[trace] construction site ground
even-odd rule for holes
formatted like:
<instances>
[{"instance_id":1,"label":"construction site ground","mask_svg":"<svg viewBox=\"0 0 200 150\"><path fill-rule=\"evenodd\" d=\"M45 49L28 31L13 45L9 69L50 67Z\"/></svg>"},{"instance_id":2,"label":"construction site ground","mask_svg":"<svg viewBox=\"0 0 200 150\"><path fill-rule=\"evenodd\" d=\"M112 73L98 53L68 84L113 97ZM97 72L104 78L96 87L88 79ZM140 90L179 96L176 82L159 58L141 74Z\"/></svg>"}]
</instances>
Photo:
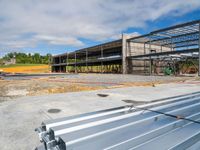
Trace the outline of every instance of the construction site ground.
<instances>
[{"instance_id":1,"label":"construction site ground","mask_svg":"<svg viewBox=\"0 0 200 150\"><path fill-rule=\"evenodd\" d=\"M85 91L105 89L109 89L116 88L134 86L153 86L159 84L174 82L183 82L192 78L188 77L183 77L161 76L143 76L112 74L54 74L50 74L52 75L46 74L27 74L29 75L24 75L10 75L3 77L0 81L0 102L10 100L18 97L27 96L33 96L46 95L58 93Z\"/></svg>"},{"instance_id":2,"label":"construction site ground","mask_svg":"<svg viewBox=\"0 0 200 150\"><path fill-rule=\"evenodd\" d=\"M0 82L0 100L1 98L0 107L0 134L1 132L0 141L1 149L6 150L28 150L32 149L40 143L36 133L33 130L40 125L43 120L67 116L105 109L129 104L130 100L133 104L138 105L168 98L200 91L200 80L196 77L184 77L162 76L143 76L111 74L59 74L50 75L26 75L14 76L14 75L5 77Z\"/></svg>"}]
</instances>

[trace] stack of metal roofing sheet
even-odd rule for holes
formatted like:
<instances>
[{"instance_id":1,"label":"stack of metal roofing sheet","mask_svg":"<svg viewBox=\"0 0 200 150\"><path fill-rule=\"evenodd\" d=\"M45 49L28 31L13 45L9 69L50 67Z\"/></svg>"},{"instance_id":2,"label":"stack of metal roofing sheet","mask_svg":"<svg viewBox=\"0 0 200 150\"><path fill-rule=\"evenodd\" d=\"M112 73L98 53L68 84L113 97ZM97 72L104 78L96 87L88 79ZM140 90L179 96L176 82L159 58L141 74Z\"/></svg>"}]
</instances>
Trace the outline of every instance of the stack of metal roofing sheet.
<instances>
[{"instance_id":1,"label":"stack of metal roofing sheet","mask_svg":"<svg viewBox=\"0 0 200 150\"><path fill-rule=\"evenodd\" d=\"M103 150L101 149L110 150L154 150L171 149L175 150L190 149L200 149L200 93L193 93L193 94L177 97L140 106L127 106L89 113L59 119L51 120L43 122L41 127L37 128L39 134L40 140L44 143L44 147L39 147L36 149L57 150Z\"/></svg>"}]
</instances>

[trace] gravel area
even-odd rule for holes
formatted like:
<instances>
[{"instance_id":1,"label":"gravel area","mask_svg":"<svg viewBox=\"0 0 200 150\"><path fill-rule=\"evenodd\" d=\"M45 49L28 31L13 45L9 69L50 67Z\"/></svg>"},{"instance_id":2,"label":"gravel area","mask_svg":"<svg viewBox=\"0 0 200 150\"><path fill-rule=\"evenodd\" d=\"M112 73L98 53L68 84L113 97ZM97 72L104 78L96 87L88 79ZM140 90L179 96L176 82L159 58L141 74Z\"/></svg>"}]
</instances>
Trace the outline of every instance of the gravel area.
<instances>
[{"instance_id":1,"label":"gravel area","mask_svg":"<svg viewBox=\"0 0 200 150\"><path fill-rule=\"evenodd\" d=\"M114 74L80 74L80 75L69 77L72 78L87 80L99 82L112 82L116 83L133 82L147 82L164 81L171 81L184 80L192 78L190 77L183 77L165 76L148 76L136 75L132 75ZM68 76L67 78L69 78Z\"/></svg>"},{"instance_id":2,"label":"gravel area","mask_svg":"<svg viewBox=\"0 0 200 150\"><path fill-rule=\"evenodd\" d=\"M107 89L136 86L153 86L157 84L166 83L185 81L193 79L189 77L184 77L162 76L139 76L133 75L111 74L57 74L55 75L28 75L14 76L4 77L4 80L0 80L0 102L6 101L13 98L27 96L35 96L51 94L58 93L65 93L70 92L87 91L92 90Z\"/></svg>"},{"instance_id":3,"label":"gravel area","mask_svg":"<svg viewBox=\"0 0 200 150\"><path fill-rule=\"evenodd\" d=\"M34 76L36 75L31 75L25 76L27 75L19 76L14 76L4 77L5 80L23 80L39 78L46 77L53 78L57 77L59 78L76 79L80 79L84 81L84 80L96 82L112 82L116 83L127 82L144 82L161 81L168 81L183 80L193 78L195 77L183 77L165 76L149 76L137 75L125 74L127 75L119 74L59 74L53 75L53 74L51 75L41 75Z\"/></svg>"}]
</instances>

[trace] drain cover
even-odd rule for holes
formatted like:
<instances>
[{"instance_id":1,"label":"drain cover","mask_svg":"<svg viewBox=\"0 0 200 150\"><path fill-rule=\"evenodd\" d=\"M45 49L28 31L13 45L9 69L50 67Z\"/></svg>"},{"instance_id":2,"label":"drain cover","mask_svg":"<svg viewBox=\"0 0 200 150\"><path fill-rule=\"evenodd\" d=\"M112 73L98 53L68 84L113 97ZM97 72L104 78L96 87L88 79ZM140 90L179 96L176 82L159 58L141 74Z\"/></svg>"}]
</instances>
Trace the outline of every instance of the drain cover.
<instances>
[{"instance_id":1,"label":"drain cover","mask_svg":"<svg viewBox=\"0 0 200 150\"><path fill-rule=\"evenodd\" d=\"M110 95L107 94L96 94L101 97L106 97Z\"/></svg>"},{"instance_id":2,"label":"drain cover","mask_svg":"<svg viewBox=\"0 0 200 150\"><path fill-rule=\"evenodd\" d=\"M51 113L58 113L62 110L58 109L49 109L48 112Z\"/></svg>"}]
</instances>

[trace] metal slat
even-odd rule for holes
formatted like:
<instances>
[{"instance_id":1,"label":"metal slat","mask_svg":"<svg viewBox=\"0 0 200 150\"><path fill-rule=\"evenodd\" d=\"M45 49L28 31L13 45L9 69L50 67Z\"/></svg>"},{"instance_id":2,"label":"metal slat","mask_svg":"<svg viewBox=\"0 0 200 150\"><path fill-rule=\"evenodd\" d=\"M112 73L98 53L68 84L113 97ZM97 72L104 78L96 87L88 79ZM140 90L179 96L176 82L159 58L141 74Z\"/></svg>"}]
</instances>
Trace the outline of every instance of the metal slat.
<instances>
[{"instance_id":1,"label":"metal slat","mask_svg":"<svg viewBox=\"0 0 200 150\"><path fill-rule=\"evenodd\" d=\"M48 150L61 150L72 149L76 150L83 149L91 149L98 150L105 149L109 150L134 149L147 149L151 148L156 150L155 146L161 144L164 149L170 149L191 148L192 144L196 147L200 146L199 140L200 134L200 122L196 122L200 120L200 92L194 93L178 97L171 98L161 101L157 101L152 103L134 107L128 106L122 107L80 115L73 117L68 117L45 122L42 127L38 129L41 139ZM184 131L188 132L191 130L190 134L183 134ZM176 134L184 136L180 138L175 136ZM168 142L174 138L178 138L170 143ZM53 124L53 126L47 128L47 126ZM163 139L169 140L167 142Z\"/></svg>"},{"instance_id":2,"label":"metal slat","mask_svg":"<svg viewBox=\"0 0 200 150\"><path fill-rule=\"evenodd\" d=\"M108 110L94 112L81 115L79 115L72 117L67 117L59 119L49 120L51 121L46 121L41 124L46 127L47 131L50 127L53 127L58 126L66 124L73 123L90 119L103 116L112 114L125 111L130 110L130 106L123 106L125 107L120 107L112 109L108 109ZM170 103L172 102L170 101L177 101L181 99L181 100L185 100L186 99L191 98L191 95L186 95L181 97L165 100L165 102L156 102L149 104L143 105L143 107L148 107L158 105L165 103L165 104ZM199 92L192 94L192 98L194 98L200 96L200 94Z\"/></svg>"},{"instance_id":3,"label":"metal slat","mask_svg":"<svg viewBox=\"0 0 200 150\"><path fill-rule=\"evenodd\" d=\"M152 138L158 137L163 134L167 133L180 127L186 123L186 122L190 122L188 121L182 120L178 120L173 122L172 122L168 124L165 124L165 125L158 128L156 128L156 129L144 134L145 135L140 135L138 139L136 138L129 139L126 141L124 141L108 148L105 149L109 150L108 149L110 150L115 149L122 149L124 146L128 148L126 149L134 149L137 147L133 148L133 146L137 145L139 145L135 143L140 141L137 140L141 140L143 141L139 143L142 143L142 145L146 142L150 140L152 140ZM200 117L200 113L186 117L189 119L199 119Z\"/></svg>"},{"instance_id":4,"label":"metal slat","mask_svg":"<svg viewBox=\"0 0 200 150\"><path fill-rule=\"evenodd\" d=\"M55 120L51 120L49 121L43 122L43 125L46 126L47 131L50 127L60 126L59 125L65 124L72 123L85 120L106 115L108 115L120 112L129 110L130 108L127 106L123 106L125 107L120 107L112 109L109 109L107 110L94 112L81 115L78 115L74 117L72 116L73 117L68 117Z\"/></svg>"},{"instance_id":5,"label":"metal slat","mask_svg":"<svg viewBox=\"0 0 200 150\"><path fill-rule=\"evenodd\" d=\"M94 121L90 123L84 124L83 124L76 126L70 125L72 126L66 126L64 125L60 127L52 128L52 131L53 129L55 135L57 136L61 134L64 134L80 130L91 127L96 126L107 123L119 120L124 119L135 116L136 115L140 114L142 111L135 113L134 111L132 114L132 112L128 114L124 114L124 115L122 114L119 116L111 118L103 119L105 120ZM138 117L137 115L135 120L135 118L134 117L132 121L138 121L136 119L141 120L147 118L151 117L150 115L146 116L143 114L139 116ZM166 112L170 109L177 108L177 106L175 106L179 104L170 104L167 108L161 110L162 112ZM195 98L193 102L192 100L187 103L179 102L180 103L180 107L186 106L191 103L199 102L197 101L196 100L199 98ZM160 107L156 109L160 109L163 107ZM153 114L152 112L152 116L158 114Z\"/></svg>"},{"instance_id":6,"label":"metal slat","mask_svg":"<svg viewBox=\"0 0 200 150\"><path fill-rule=\"evenodd\" d=\"M200 129L200 125L198 124L191 123L179 128L175 129L177 130L172 130L172 131L168 133L156 138L155 140L151 140L151 142L143 144L141 147L133 148L131 149L134 150L146 150L147 148L149 149L160 150L160 147L158 146L162 146L163 149L169 149L178 150L182 150L182 149L178 149L179 144L180 146L180 147L184 145L180 145L184 143L181 143L186 141L189 142L191 141L187 141L188 139L189 136L190 138L197 134L199 134ZM188 147L189 146L183 148L183 149L187 149ZM196 140L200 140L198 137ZM191 146L193 145L188 144ZM195 140L194 142L196 142ZM199 122L199 119L198 120Z\"/></svg>"},{"instance_id":7,"label":"metal slat","mask_svg":"<svg viewBox=\"0 0 200 150\"><path fill-rule=\"evenodd\" d=\"M126 111L130 109L127 105L126 107L122 107L112 110L114 109L110 110L102 111L91 113L89 113L84 115L80 115L80 117L76 116L77 117L70 117L59 119L54 120L49 123L48 122L47 120L46 124L46 128L49 129L51 127L59 126L61 125L77 122L85 120L94 118L106 115L113 114L119 112L121 112ZM145 105L143 106L145 107L150 107L152 105L158 105L164 102L154 102L156 103ZM167 103L171 101L172 100L179 100L180 102L180 99L174 98L175 99L170 99L168 102L166 99L165 103ZM193 96L193 97L197 96L196 97L200 96L199 93L195 93ZM182 100L186 99L191 96L184 96L186 97L182 97L181 101ZM44 123L43 124L44 126Z\"/></svg>"},{"instance_id":8,"label":"metal slat","mask_svg":"<svg viewBox=\"0 0 200 150\"><path fill-rule=\"evenodd\" d=\"M128 115L126 111L123 115L123 113L119 113L118 116L114 117L110 119L111 118L102 119L96 120L92 120L90 124L90 122L86 124L79 123L78 126L74 126L74 124L59 126L51 129L54 133L57 136L61 134L69 133L71 131L76 131L80 129L96 126L94 125L100 125L102 124L111 122L136 116L136 118L134 118L130 121L135 121L145 119L143 118L148 118L154 115L158 115L155 113L156 114L152 113L151 116L149 113L146 117L144 113L141 116L141 112L143 112L144 111L140 111L136 113L134 112L129 112ZM176 108L177 108L177 105L180 104L179 108L180 107L186 106L192 103L197 103L199 98L196 98L189 100L187 104L187 101L183 103L182 101L175 104L170 104L166 107L167 106L162 106L158 108L154 109L155 110L159 110L163 112L166 112L171 109ZM108 117L107 115L106 117Z\"/></svg>"},{"instance_id":9,"label":"metal slat","mask_svg":"<svg viewBox=\"0 0 200 150\"><path fill-rule=\"evenodd\" d=\"M125 139L129 139L134 137L134 135L136 136L134 141L136 145L136 137L140 137L139 138L144 134L145 136L148 132L149 128L152 130L158 128L159 126L159 124L164 124L163 125L167 124L166 118L169 118L173 123L174 119L173 117L173 119L166 116L162 114L158 114L160 115L153 116L146 119L133 122L132 123L121 126L105 131L99 132L101 133L96 133L87 137L79 138L81 139L76 139L73 141L71 141L71 142L64 139L65 138L64 134L63 137L61 134L60 138L64 141L68 141L66 143L66 147L74 149L73 148L72 144L75 146L79 145L79 147L82 143L80 143L84 141L83 146L85 142L86 143L88 144L86 145L91 147L94 144L95 147L99 140L100 142L102 147L99 148L106 148L111 143L116 143L120 143L120 141L125 141ZM184 114L185 116L188 112L187 111L192 108L195 109L200 109L200 103L196 103L198 104L191 105L181 108L169 112L170 114L174 114L176 115L180 113L186 113ZM157 126L153 126L156 128L151 128L151 123L155 124L154 123L156 122ZM161 120L165 119L165 121L159 123L155 121L158 120L156 119L163 121ZM139 142L143 142L144 136L141 141L140 139ZM108 144L109 139L113 139L112 140ZM122 136L120 138L120 135L124 135ZM143 126L143 128L140 127ZM70 135L71 134L67 135L70 136ZM153 134L150 135L153 136ZM92 144L92 145L90 144L91 142ZM82 147L82 148L86 149L83 147Z\"/></svg>"},{"instance_id":10,"label":"metal slat","mask_svg":"<svg viewBox=\"0 0 200 150\"><path fill-rule=\"evenodd\" d=\"M116 127L129 124L134 122L134 119L133 118L130 118L126 119L118 121L113 122L109 124L102 125L95 128L95 127L79 131L71 133L70 132L70 136L65 135L67 136L64 137L68 139L65 139L65 141L68 141L79 138L81 135L81 137L84 136L88 136L92 134L93 133L95 133L103 131L110 129L116 128ZM140 115L139 117L141 117Z\"/></svg>"}]
</instances>

